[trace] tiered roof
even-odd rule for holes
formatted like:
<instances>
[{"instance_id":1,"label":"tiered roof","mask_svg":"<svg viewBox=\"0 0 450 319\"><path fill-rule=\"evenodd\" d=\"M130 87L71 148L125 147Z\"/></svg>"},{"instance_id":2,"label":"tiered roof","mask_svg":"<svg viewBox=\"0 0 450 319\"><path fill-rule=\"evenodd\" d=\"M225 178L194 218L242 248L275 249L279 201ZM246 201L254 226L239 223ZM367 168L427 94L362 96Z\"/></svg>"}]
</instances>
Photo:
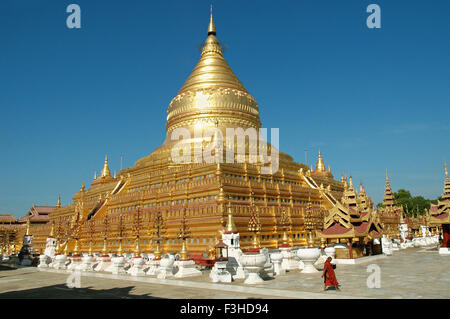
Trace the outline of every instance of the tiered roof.
<instances>
[{"instance_id":1,"label":"tiered roof","mask_svg":"<svg viewBox=\"0 0 450 319\"><path fill-rule=\"evenodd\" d=\"M49 220L49 214L57 207L55 206L37 206L33 205L28 212L26 216L23 217L18 220L21 223L26 223L28 219L29 219L32 224L36 224L47 223Z\"/></svg>"},{"instance_id":2,"label":"tiered roof","mask_svg":"<svg viewBox=\"0 0 450 319\"><path fill-rule=\"evenodd\" d=\"M445 177L443 193L440 200L438 200L438 205L432 205L430 209L430 224L450 224L450 180L448 175L447 166L448 165L444 164L445 173Z\"/></svg>"},{"instance_id":3,"label":"tiered roof","mask_svg":"<svg viewBox=\"0 0 450 319\"><path fill-rule=\"evenodd\" d=\"M388 174L387 168L386 170L386 183L384 196L383 201L383 206L386 208L393 208L395 205L395 201L390 184Z\"/></svg>"},{"instance_id":4,"label":"tiered roof","mask_svg":"<svg viewBox=\"0 0 450 319\"><path fill-rule=\"evenodd\" d=\"M368 209L367 205L361 206L361 199L358 197L362 195L362 202L366 203L372 200L365 193L364 188L362 194L358 195L353 186L352 178L350 176L350 183L348 186L345 179L345 190L341 202L336 202L336 204L329 212L324 221L324 230L322 233L322 237L327 238L343 238L366 237L375 238L380 237L383 230L377 217L370 208Z\"/></svg>"}]
</instances>

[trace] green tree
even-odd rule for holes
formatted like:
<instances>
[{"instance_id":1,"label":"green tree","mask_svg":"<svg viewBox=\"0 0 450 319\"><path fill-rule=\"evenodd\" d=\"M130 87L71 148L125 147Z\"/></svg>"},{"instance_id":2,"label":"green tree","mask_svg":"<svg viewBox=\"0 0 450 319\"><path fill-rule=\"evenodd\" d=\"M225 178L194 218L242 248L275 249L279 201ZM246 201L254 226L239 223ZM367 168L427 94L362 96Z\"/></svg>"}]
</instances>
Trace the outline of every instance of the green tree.
<instances>
[{"instance_id":1,"label":"green tree","mask_svg":"<svg viewBox=\"0 0 450 319\"><path fill-rule=\"evenodd\" d=\"M421 215L425 214L425 210L430 208L432 203L437 203L437 200L432 200L426 199L422 196L412 196L410 191L404 189L400 189L396 192L393 192L394 198L397 205L402 206L406 214L410 216L417 215L417 214ZM377 204L377 208L383 207L382 203Z\"/></svg>"}]
</instances>

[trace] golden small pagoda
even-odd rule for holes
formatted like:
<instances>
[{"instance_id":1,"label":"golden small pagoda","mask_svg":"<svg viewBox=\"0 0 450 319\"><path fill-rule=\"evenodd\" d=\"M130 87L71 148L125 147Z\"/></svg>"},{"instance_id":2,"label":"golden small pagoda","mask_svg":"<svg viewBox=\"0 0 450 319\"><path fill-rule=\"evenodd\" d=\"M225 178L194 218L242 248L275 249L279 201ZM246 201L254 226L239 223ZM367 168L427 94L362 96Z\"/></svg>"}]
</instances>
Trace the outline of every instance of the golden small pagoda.
<instances>
[{"instance_id":1,"label":"golden small pagoda","mask_svg":"<svg viewBox=\"0 0 450 319\"><path fill-rule=\"evenodd\" d=\"M324 219L324 229L319 236L326 241L347 243L348 248L336 248L336 258L352 259L359 258L364 256L364 246L369 245L370 253L379 253L381 247L375 247L373 243L373 238L380 238L383 232L383 229L377 216L367 204L372 201L365 193L361 183L361 193L359 196L353 185L352 176L348 185L346 180L344 180L344 194L341 200L337 202L328 212Z\"/></svg>"},{"instance_id":2,"label":"golden small pagoda","mask_svg":"<svg viewBox=\"0 0 450 319\"><path fill-rule=\"evenodd\" d=\"M390 183L387 168L386 170L386 183L384 196L381 209L380 207L377 212L384 230L384 234L390 238L399 238L399 226L401 223L404 212L402 206L397 206L395 200Z\"/></svg>"},{"instance_id":3,"label":"golden small pagoda","mask_svg":"<svg viewBox=\"0 0 450 319\"><path fill-rule=\"evenodd\" d=\"M444 186L443 193L441 197L438 201L438 205L432 205L430 209L429 225L433 227L442 227L442 233L443 239L441 247L446 248L450 247L450 181L446 164L444 164L445 176Z\"/></svg>"}]
</instances>

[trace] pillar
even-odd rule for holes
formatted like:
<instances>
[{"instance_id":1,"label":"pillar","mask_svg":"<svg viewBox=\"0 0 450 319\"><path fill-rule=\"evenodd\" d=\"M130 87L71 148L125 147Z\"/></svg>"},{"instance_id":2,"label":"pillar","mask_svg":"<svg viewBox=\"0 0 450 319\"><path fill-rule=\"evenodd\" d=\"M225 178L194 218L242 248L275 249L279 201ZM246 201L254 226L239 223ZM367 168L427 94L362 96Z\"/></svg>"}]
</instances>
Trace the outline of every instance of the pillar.
<instances>
[{"instance_id":1,"label":"pillar","mask_svg":"<svg viewBox=\"0 0 450 319\"><path fill-rule=\"evenodd\" d=\"M353 259L353 252L352 243L352 239L349 239L348 244L349 242L349 258L352 259Z\"/></svg>"}]
</instances>

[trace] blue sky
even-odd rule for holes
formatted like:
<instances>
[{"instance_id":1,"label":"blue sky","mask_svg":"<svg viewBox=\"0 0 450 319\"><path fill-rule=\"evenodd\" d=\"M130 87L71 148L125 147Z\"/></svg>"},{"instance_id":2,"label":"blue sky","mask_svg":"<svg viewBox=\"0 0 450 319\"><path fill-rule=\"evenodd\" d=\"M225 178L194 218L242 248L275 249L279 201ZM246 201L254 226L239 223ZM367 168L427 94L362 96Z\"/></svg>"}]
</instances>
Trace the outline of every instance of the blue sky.
<instances>
[{"instance_id":1,"label":"blue sky","mask_svg":"<svg viewBox=\"0 0 450 319\"><path fill-rule=\"evenodd\" d=\"M320 147L326 165L331 165L333 174L339 179L341 172L353 176L354 183L363 182L375 202L381 201L385 182L384 169L388 168L393 189L406 188L416 195L434 198L441 194L443 183L443 161L450 161L449 139L450 135L450 2L446 0L424 1L367 1L361 0L329 1L239 1L213 1L217 36L227 47L225 57L236 74L259 103L263 127L280 127L280 149L303 163L308 149L308 164L315 163ZM109 155L111 171L120 169L120 155L124 153L124 167L128 167L160 145L165 137L165 120L167 107L199 59L199 47L206 37L210 1L40 0L1 0L0 5L0 36L2 43L0 54L0 143L1 155L0 212L22 216L33 203L54 205L59 193L66 206L83 181L89 186L95 170L101 171L105 154ZM76 2L82 9L82 29L67 29L66 24L66 6ZM381 29L368 29L366 7L375 2L381 7Z\"/></svg>"}]
</instances>

